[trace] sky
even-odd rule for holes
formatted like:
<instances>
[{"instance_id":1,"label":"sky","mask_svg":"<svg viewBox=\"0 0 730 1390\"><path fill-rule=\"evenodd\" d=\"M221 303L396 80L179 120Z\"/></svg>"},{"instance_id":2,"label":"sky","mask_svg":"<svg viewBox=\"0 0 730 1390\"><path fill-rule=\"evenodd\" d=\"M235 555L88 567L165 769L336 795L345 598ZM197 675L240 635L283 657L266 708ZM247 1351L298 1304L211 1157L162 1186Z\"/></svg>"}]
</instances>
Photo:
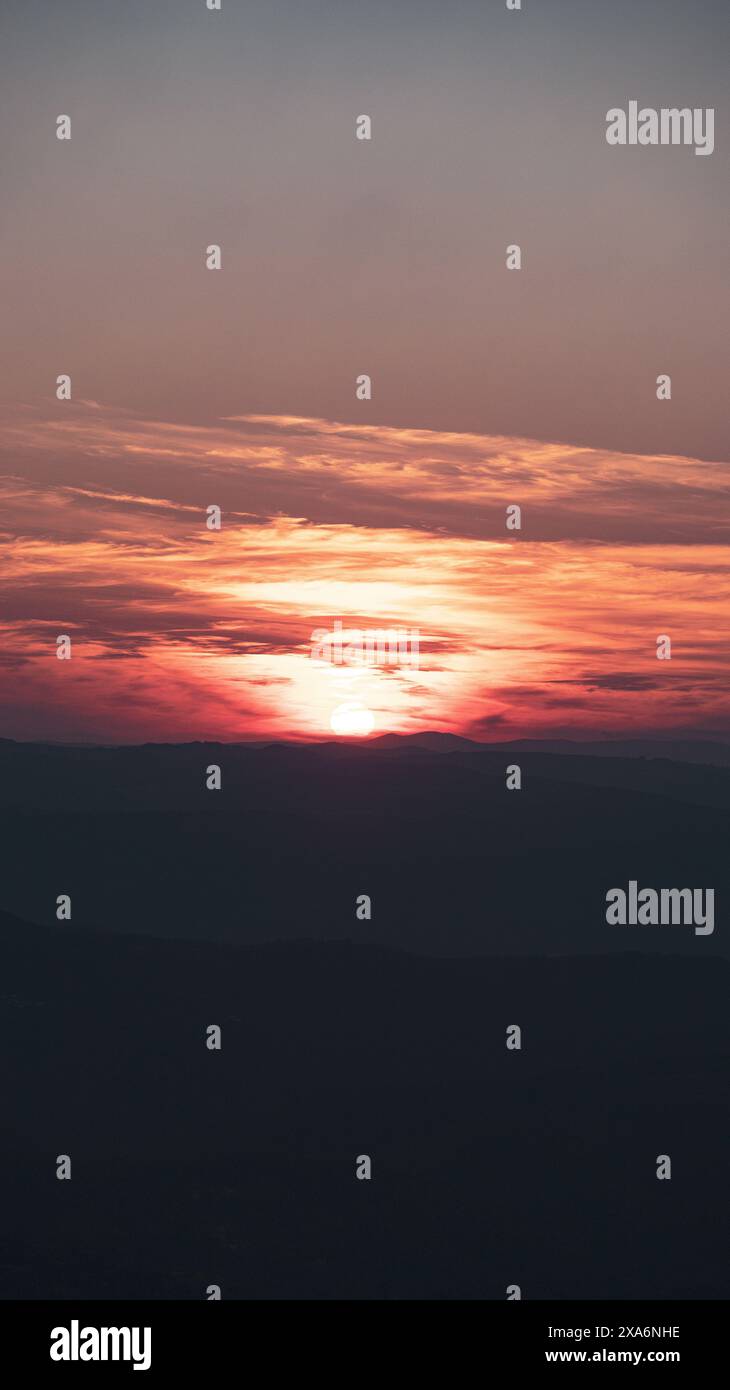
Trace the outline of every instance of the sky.
<instances>
[{"instance_id":1,"label":"sky","mask_svg":"<svg viewBox=\"0 0 730 1390\"><path fill-rule=\"evenodd\" d=\"M510 438L339 424L295 417L238 417L206 428L120 415L96 403L68 404L63 416L20 411L4 430L14 470L3 478L2 513L15 521L2 546L2 727L14 737L113 742L217 738L327 738L343 706L368 710L374 733L445 729L480 739L661 733L728 733L728 551L727 468L673 456L639 457ZM366 662L354 633L399 631L417 635L417 659ZM327 662L313 644L340 622L349 659ZM56 658L58 635L71 637L71 660ZM507 530L508 507L520 506L521 530ZM657 638L669 636L671 660L657 659ZM210 506L221 508L220 530L208 529Z\"/></svg>"},{"instance_id":2,"label":"sky","mask_svg":"<svg viewBox=\"0 0 730 1390\"><path fill-rule=\"evenodd\" d=\"M727 731L727 390L730 263L726 55L730 48L730 8L713 0L526 1L519 14L494 1L224 0L220 15L197 0L25 0L0 15L0 119L3 131L1 452L2 736L114 742L161 738L326 737L341 706L365 707L376 732L441 728L482 737ZM700 159L691 148L612 148L605 141L605 112L635 99L646 105L715 107L715 152ZM339 621L349 633L396 626L419 632L418 670L316 662L310 634ZM523 270L506 270L506 246L522 246ZM672 661L656 661L657 635L672 636ZM522 507L522 530L506 532L506 506ZM56 660L56 635L72 636L72 660ZM354 139L359 114L371 115L373 140ZM222 246L222 270L205 269L205 248ZM58 374L71 376L72 400L55 399ZM56 140L57 115L71 116L72 140ZM355 378L371 375L372 399L356 399ZM657 400L656 379L671 374L672 400ZM221 531L206 529L209 504L223 510Z\"/></svg>"}]
</instances>

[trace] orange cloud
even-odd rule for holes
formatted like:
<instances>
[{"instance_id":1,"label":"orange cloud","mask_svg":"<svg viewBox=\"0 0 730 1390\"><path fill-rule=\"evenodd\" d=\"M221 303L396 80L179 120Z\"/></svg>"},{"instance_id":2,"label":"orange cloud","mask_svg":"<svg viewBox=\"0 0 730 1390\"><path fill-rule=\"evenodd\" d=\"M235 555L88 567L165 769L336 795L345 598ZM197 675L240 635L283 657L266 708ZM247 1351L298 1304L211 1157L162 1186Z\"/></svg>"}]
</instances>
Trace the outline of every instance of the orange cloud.
<instances>
[{"instance_id":1,"label":"orange cloud","mask_svg":"<svg viewBox=\"0 0 730 1390\"><path fill-rule=\"evenodd\" d=\"M266 417L185 426L113 416L103 409L81 409L45 420L21 412L8 422L4 493L2 707L5 731L12 736L112 740L328 736L333 711L355 701L373 712L376 732L435 728L510 736L727 729L727 656L720 618L728 602L728 564L721 546L727 524L718 503L727 474L723 466L675 458L642 458L533 442ZM337 620L350 630L405 629L419 633L419 668L319 662L312 658L312 632ZM517 502L523 510L523 530L507 533L504 508ZM54 641L60 632L72 636L73 660L57 661ZM673 638L672 662L656 660L656 637L665 632ZM214 502L224 510L220 532L206 529L206 507Z\"/></svg>"}]
</instances>

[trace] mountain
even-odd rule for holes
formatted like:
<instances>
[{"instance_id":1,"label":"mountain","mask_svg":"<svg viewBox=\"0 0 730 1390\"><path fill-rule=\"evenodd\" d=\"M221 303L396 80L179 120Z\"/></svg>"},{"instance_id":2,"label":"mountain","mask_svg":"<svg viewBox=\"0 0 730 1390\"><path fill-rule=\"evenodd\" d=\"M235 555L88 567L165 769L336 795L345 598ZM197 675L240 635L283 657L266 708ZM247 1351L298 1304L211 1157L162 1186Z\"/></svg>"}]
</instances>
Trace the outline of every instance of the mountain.
<instances>
[{"instance_id":1,"label":"mountain","mask_svg":"<svg viewBox=\"0 0 730 1390\"><path fill-rule=\"evenodd\" d=\"M450 752L460 749L490 748L490 745L481 745L470 739L447 732L426 731L405 736L393 733L367 738L367 746L395 750L411 748L421 748L436 752Z\"/></svg>"},{"instance_id":2,"label":"mountain","mask_svg":"<svg viewBox=\"0 0 730 1390\"><path fill-rule=\"evenodd\" d=\"M0 1180L7 1195L0 1235L0 1297L204 1298L208 1283L220 1283L225 1298L504 1298L507 1284L519 1282L525 1298L727 1298L730 1019L727 1010L730 964L711 953L693 960L637 954L577 959L433 959L366 944L305 941L248 946L37 927L0 915L0 1087ZM356 1180L356 1159L365 1153L372 1161L372 1181ZM672 1182L655 1179L659 1154L672 1157ZM71 1182L55 1179L58 1154L71 1157ZM522 1050L507 1050L506 1029L521 1026ZM221 1027L221 1050L207 1050L207 1029Z\"/></svg>"},{"instance_id":3,"label":"mountain","mask_svg":"<svg viewBox=\"0 0 730 1390\"><path fill-rule=\"evenodd\" d=\"M564 739L522 739L483 743L446 732L429 731L410 735L390 734L368 738L367 745L396 750L423 748L435 752L451 752L461 750L477 750L496 753L509 752L529 752L583 757L661 759L726 767L730 767L730 743L721 740L695 739L673 740L649 739L574 740Z\"/></svg>"},{"instance_id":4,"label":"mountain","mask_svg":"<svg viewBox=\"0 0 730 1390\"><path fill-rule=\"evenodd\" d=\"M684 926L609 929L605 921L606 892L634 880L647 887L714 887L719 910L711 949L728 953L724 906L728 899L727 843L730 830L730 769L655 759L460 747L445 753L411 744L388 747L335 743L326 745L151 745L135 748L70 748L12 744L0 747L0 831L5 851L1 906L37 923L54 924L58 894L72 897L72 923L107 930L247 943L303 939L366 941L436 955L591 954L638 949L658 953L706 954L708 941ZM206 790L206 768L221 767L221 791ZM522 790L507 791L507 768L519 763ZM363 893L372 899L371 919L356 916L356 901Z\"/></svg>"},{"instance_id":5,"label":"mountain","mask_svg":"<svg viewBox=\"0 0 730 1390\"><path fill-rule=\"evenodd\" d=\"M0 1230L0 1297L203 1298L209 1283L221 1284L224 1298L504 1299L507 1284L520 1283L525 1298L727 1298L730 1029L727 921L730 769L667 758L406 741L265 746L205 744L107 748L0 743L0 829L4 850L0 939L0 1185L7 1198ZM691 926L609 927L605 892L632 879L643 886L715 888L716 932L698 937ZM72 1158L71 1183L56 1179L57 1155ZM672 1181L656 1181L659 1155L672 1159ZM521 766L522 790L507 790L507 766ZM71 921L55 917L59 894L71 897ZM221 791L205 789L210 765L221 767ZM371 1181L355 1177L361 1155L372 1158ZM221 1028L221 1051L206 1047L210 1025ZM521 1049L507 1048L507 1028L521 1028Z\"/></svg>"},{"instance_id":6,"label":"mountain","mask_svg":"<svg viewBox=\"0 0 730 1390\"><path fill-rule=\"evenodd\" d=\"M563 755L575 754L585 757L664 759L674 761L730 767L730 743L726 741L702 739L665 740L659 739L619 739L581 742L568 740L546 740L524 739L501 744L501 748L533 752L548 752Z\"/></svg>"}]
</instances>

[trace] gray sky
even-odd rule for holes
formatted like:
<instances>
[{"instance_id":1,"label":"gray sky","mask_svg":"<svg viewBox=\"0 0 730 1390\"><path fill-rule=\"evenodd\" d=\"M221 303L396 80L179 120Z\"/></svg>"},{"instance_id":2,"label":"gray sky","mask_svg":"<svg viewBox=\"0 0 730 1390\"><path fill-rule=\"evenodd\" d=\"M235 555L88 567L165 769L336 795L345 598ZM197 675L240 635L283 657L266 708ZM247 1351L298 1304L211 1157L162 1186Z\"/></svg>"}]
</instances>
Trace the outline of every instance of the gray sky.
<instances>
[{"instance_id":1,"label":"gray sky","mask_svg":"<svg viewBox=\"0 0 730 1390\"><path fill-rule=\"evenodd\" d=\"M727 89L730 6L717 0L556 0L509 13L500 0L327 0L224 0L220 15L196 0L28 0L5 8L1 21L4 202L0 271L7 353L2 399L39 406L52 399L58 372L71 373L76 396L163 419L208 422L223 414L262 412L559 440L605 448L727 459L729 220ZM610 149L605 140L605 111L634 99L648 106L715 106L716 152L701 159L689 148ZM221 274L204 270L204 248L215 241L224 248ZM373 401L356 402L353 378L364 371L373 378ZM508 274L503 253L510 242L523 248L524 270ZM373 117L373 142L354 139L355 118L363 112ZM672 403L656 401L656 377L672 375ZM55 140L55 118L72 116L72 142Z\"/></svg>"}]
</instances>

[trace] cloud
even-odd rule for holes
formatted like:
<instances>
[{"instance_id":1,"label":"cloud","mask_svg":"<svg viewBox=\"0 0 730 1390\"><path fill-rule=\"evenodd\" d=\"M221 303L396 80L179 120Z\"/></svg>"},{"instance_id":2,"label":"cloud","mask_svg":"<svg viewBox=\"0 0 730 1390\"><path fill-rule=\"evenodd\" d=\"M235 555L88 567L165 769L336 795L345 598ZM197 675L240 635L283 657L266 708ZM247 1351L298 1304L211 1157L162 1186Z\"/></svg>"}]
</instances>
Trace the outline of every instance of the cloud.
<instances>
[{"instance_id":1,"label":"cloud","mask_svg":"<svg viewBox=\"0 0 730 1390\"><path fill-rule=\"evenodd\" d=\"M96 500L107 509L126 505L179 509L181 522L210 502L263 519L280 512L321 523L390 526L395 522L429 532L504 539L506 506L516 502L522 507L524 540L593 540L649 544L722 544L730 536L727 465L669 456L637 456L524 439L374 426L354 427L330 421L256 415L227 417L206 425L144 419L66 404L47 416L17 410L5 420L5 451L15 473L37 483L62 481L68 493L104 493Z\"/></svg>"},{"instance_id":2,"label":"cloud","mask_svg":"<svg viewBox=\"0 0 730 1390\"><path fill-rule=\"evenodd\" d=\"M140 420L107 409L62 408L51 419L17 411L7 420L7 470L1 482L5 539L1 564L5 728L24 737L157 738L322 737L335 705L356 697L373 709L378 730L436 727L462 732L497 729L513 737L564 730L564 710L576 730L726 726L723 690L728 662L720 615L728 601L730 567L718 542L728 526L719 502L723 467L672 458L634 458L529 441L258 416L192 426ZM360 630L400 627L419 632L419 670L319 666L311 660L311 633L337 619ZM506 532L504 507L515 500L523 507L523 531ZM56 660L55 637L65 631L74 638L71 663ZM672 635L673 662L656 662L656 636ZM222 530L207 530L207 508L213 502L223 510Z\"/></svg>"}]
</instances>

